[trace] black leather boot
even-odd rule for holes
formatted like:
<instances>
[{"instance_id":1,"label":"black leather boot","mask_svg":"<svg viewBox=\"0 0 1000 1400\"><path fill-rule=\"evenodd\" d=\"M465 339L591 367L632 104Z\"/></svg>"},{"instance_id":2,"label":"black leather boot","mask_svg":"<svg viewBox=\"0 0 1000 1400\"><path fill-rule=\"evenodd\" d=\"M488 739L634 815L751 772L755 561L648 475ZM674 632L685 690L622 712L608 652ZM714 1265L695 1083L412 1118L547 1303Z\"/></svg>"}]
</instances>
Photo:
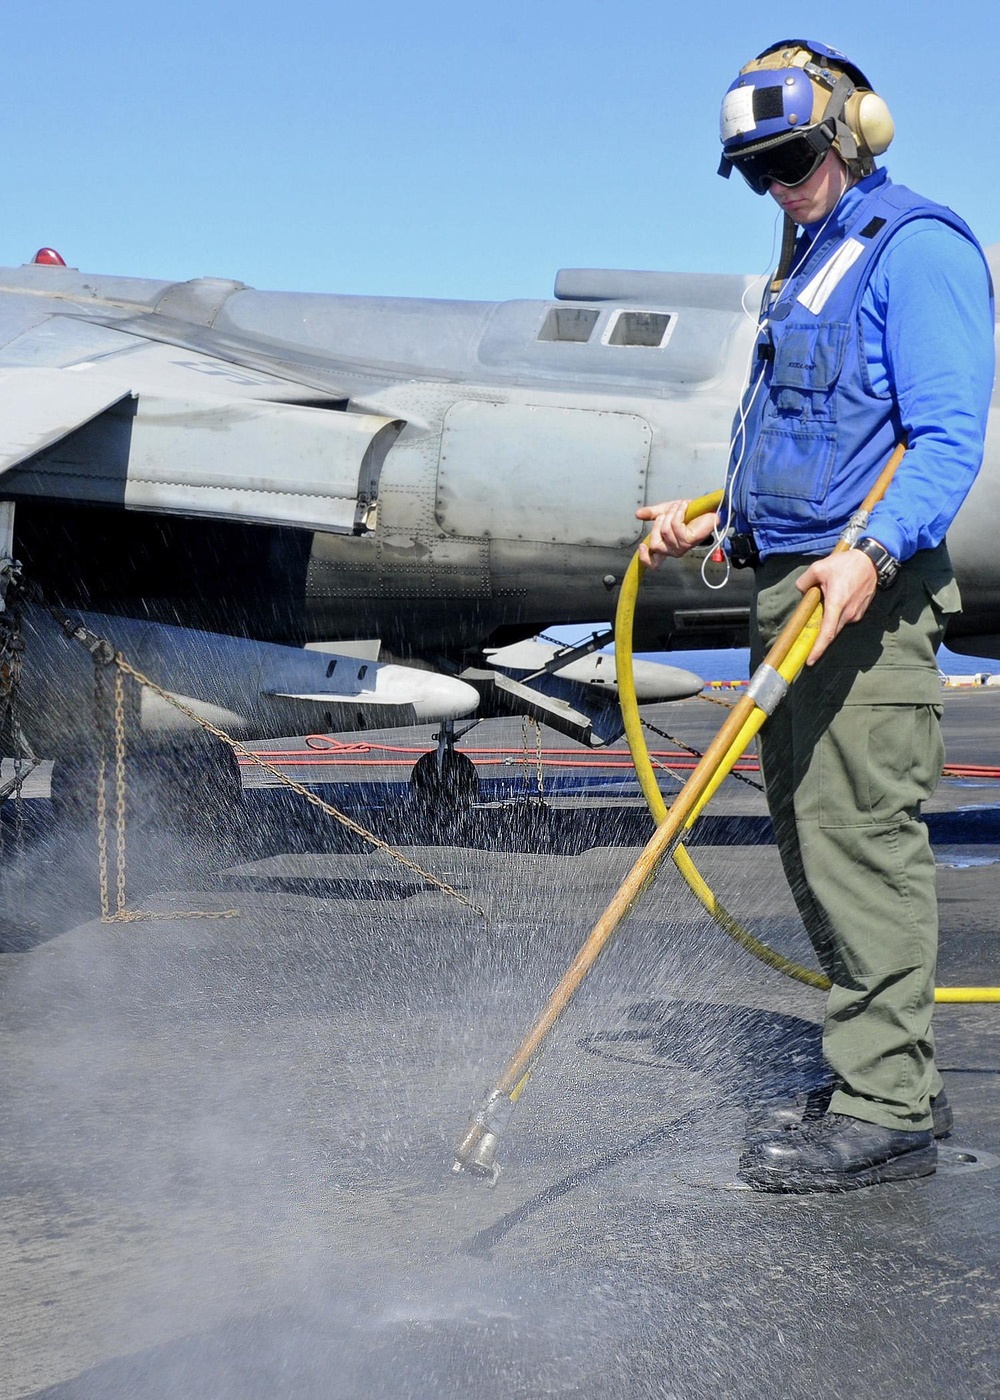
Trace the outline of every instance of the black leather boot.
<instances>
[{"instance_id":1,"label":"black leather boot","mask_svg":"<svg viewBox=\"0 0 1000 1400\"><path fill-rule=\"evenodd\" d=\"M792 1102L769 1104L748 1118L745 1140L748 1145L818 1120L828 1112L835 1086L831 1081L813 1089L802 1099ZM954 1114L943 1087L940 1094L930 1100L933 1138L940 1140L950 1135L954 1125Z\"/></svg>"},{"instance_id":2,"label":"black leather boot","mask_svg":"<svg viewBox=\"0 0 1000 1400\"><path fill-rule=\"evenodd\" d=\"M738 1176L758 1191L801 1193L822 1191L839 1192L931 1174L936 1170L937 1150L931 1130L917 1132L886 1128L845 1115L829 1113L814 1121L757 1142L741 1156Z\"/></svg>"}]
</instances>

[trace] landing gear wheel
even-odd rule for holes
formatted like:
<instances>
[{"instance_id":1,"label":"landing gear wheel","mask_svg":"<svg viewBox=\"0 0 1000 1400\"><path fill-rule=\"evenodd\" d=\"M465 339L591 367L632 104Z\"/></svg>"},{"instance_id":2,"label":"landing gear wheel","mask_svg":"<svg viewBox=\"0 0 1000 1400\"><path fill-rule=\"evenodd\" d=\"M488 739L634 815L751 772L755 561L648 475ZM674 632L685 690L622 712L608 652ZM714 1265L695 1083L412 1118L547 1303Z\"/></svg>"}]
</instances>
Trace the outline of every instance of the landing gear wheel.
<instances>
[{"instance_id":1,"label":"landing gear wheel","mask_svg":"<svg viewBox=\"0 0 1000 1400\"><path fill-rule=\"evenodd\" d=\"M428 813L439 812L443 815L466 810L479 799L480 784L475 765L469 757L452 749L446 751L439 756L436 752L423 755L414 766L410 779L411 794L415 804Z\"/></svg>"}]
</instances>

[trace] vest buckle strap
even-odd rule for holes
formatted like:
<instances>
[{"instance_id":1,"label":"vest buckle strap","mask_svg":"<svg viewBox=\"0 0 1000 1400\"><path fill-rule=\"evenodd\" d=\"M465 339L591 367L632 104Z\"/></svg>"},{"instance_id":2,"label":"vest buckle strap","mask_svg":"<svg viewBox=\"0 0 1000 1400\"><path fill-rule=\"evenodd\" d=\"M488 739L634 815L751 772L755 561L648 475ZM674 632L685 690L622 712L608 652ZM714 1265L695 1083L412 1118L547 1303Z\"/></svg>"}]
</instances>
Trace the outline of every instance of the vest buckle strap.
<instances>
[{"instance_id":1,"label":"vest buckle strap","mask_svg":"<svg viewBox=\"0 0 1000 1400\"><path fill-rule=\"evenodd\" d=\"M739 533L735 532L729 536L728 544L730 560L732 567L739 569L750 567L755 568L761 563L761 557L752 532Z\"/></svg>"}]
</instances>

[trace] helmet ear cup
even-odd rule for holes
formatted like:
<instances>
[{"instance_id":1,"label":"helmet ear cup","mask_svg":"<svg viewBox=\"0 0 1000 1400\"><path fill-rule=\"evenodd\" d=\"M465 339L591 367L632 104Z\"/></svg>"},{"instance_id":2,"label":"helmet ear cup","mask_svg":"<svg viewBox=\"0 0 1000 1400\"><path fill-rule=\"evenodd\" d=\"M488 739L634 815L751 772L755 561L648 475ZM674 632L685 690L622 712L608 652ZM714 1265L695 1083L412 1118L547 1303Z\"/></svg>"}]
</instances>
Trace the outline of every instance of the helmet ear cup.
<instances>
[{"instance_id":1,"label":"helmet ear cup","mask_svg":"<svg viewBox=\"0 0 1000 1400\"><path fill-rule=\"evenodd\" d=\"M847 100L844 113L845 121L857 140L859 145L872 156L878 156L886 151L894 137L894 123L887 104L882 98L872 91L856 91Z\"/></svg>"}]
</instances>

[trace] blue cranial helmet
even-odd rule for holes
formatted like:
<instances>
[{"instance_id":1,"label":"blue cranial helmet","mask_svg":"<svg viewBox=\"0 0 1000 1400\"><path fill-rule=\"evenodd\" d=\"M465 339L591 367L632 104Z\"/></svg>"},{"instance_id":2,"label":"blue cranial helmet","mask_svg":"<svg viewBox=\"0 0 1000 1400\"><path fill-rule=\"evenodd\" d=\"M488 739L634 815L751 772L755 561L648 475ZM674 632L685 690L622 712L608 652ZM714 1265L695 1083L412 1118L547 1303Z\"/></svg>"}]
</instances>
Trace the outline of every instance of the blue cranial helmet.
<instances>
[{"instance_id":1,"label":"blue cranial helmet","mask_svg":"<svg viewBox=\"0 0 1000 1400\"><path fill-rule=\"evenodd\" d=\"M792 184L802 183L833 147L859 176L874 169L874 157L886 150L893 137L893 124L886 103L874 93L864 73L838 50L812 40L786 40L770 46L742 69L725 94L719 123L724 156L719 172L727 176L734 164L758 193L765 193L769 168L775 167L769 178Z\"/></svg>"}]
</instances>

